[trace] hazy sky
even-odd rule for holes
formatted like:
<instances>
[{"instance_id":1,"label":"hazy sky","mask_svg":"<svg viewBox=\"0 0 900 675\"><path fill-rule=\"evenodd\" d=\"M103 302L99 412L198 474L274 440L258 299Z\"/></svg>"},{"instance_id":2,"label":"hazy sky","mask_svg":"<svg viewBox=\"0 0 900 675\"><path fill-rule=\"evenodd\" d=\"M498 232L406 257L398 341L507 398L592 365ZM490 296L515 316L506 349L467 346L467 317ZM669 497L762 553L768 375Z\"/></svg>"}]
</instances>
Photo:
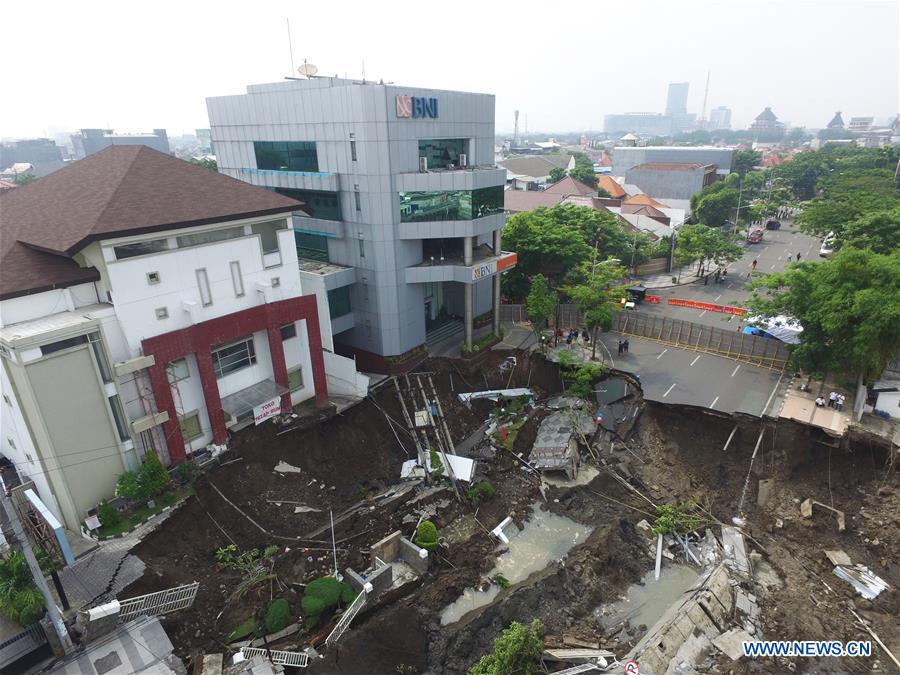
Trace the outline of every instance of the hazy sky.
<instances>
[{"instance_id":1,"label":"hazy sky","mask_svg":"<svg viewBox=\"0 0 900 675\"><path fill-rule=\"evenodd\" d=\"M874 115L879 122L899 110L898 2L725 0L530 1L459 0L428 2L313 0L276 1L136 0L114 2L55 1L3 3L3 68L0 75L0 137L43 136L59 128L110 127L124 131L166 127L172 135L208 125L204 97L243 92L246 84L280 80L291 71L285 18L291 21L295 66L307 57L322 73L360 77L363 59L367 78L412 85L496 93L498 131L511 130L514 108L531 131L600 130L604 113L663 110L667 82L690 81L689 111L700 113L707 70L711 71L708 106L731 106L735 128L744 127L768 104L783 122L814 127L824 126L836 109L849 116Z\"/></svg>"}]
</instances>

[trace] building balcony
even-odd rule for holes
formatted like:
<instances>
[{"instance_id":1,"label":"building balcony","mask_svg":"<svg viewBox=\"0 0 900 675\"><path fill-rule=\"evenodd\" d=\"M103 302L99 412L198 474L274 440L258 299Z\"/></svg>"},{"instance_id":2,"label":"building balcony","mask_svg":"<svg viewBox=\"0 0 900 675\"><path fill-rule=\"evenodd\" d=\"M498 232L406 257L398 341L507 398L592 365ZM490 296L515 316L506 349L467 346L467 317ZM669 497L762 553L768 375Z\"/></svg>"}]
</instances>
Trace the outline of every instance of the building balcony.
<instances>
[{"instance_id":1,"label":"building balcony","mask_svg":"<svg viewBox=\"0 0 900 675\"><path fill-rule=\"evenodd\" d=\"M298 264L302 286L305 282L314 281L317 285L321 284L327 292L328 291L351 285L357 281L357 269L353 267L348 267L327 262L303 258L298 258Z\"/></svg>"},{"instance_id":2,"label":"building balcony","mask_svg":"<svg viewBox=\"0 0 900 675\"><path fill-rule=\"evenodd\" d=\"M398 227L399 238L409 240L445 238L478 237L502 229L506 222L507 217L505 213L498 213L470 220L446 220L406 222L400 223Z\"/></svg>"},{"instance_id":3,"label":"building balcony","mask_svg":"<svg viewBox=\"0 0 900 675\"><path fill-rule=\"evenodd\" d=\"M345 235L345 225L343 221L332 220L300 216L295 213L292 220L293 230L307 234L319 235L331 238L343 238Z\"/></svg>"},{"instance_id":4,"label":"building balcony","mask_svg":"<svg viewBox=\"0 0 900 675\"><path fill-rule=\"evenodd\" d=\"M432 169L422 172L399 173L396 178L396 189L400 192L417 192L471 190L489 187L506 185L506 169L490 165L488 166L475 166L459 167L452 169Z\"/></svg>"},{"instance_id":5,"label":"building balcony","mask_svg":"<svg viewBox=\"0 0 900 675\"><path fill-rule=\"evenodd\" d=\"M452 281L468 284L473 284L477 281L497 274L513 267L517 264L517 254L513 252L502 252L497 256L484 246L473 251L473 260L471 265L466 265L461 257L455 258L445 257L441 260L429 258L418 265L405 268L405 283L422 283Z\"/></svg>"}]
</instances>

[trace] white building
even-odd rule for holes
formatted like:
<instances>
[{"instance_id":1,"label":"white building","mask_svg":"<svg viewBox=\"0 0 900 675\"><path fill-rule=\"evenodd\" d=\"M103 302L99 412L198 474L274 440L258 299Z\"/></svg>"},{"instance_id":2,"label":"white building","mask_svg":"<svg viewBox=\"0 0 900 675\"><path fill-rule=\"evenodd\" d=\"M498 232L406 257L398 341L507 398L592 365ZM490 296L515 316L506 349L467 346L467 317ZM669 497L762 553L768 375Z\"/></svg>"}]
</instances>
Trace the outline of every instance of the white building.
<instances>
[{"instance_id":1,"label":"white building","mask_svg":"<svg viewBox=\"0 0 900 675\"><path fill-rule=\"evenodd\" d=\"M137 467L151 448L168 464L176 464L211 443L225 444L229 431L254 423L254 416L310 400L326 407L329 390L364 395L368 381L356 373L353 361L334 355L325 292L317 296L302 287L292 224L298 202L140 146L112 146L24 187L0 193L0 350L2 354L2 454L14 464L21 480L33 480L43 501L73 531L102 498L112 496L118 474Z\"/></svg>"}]
</instances>

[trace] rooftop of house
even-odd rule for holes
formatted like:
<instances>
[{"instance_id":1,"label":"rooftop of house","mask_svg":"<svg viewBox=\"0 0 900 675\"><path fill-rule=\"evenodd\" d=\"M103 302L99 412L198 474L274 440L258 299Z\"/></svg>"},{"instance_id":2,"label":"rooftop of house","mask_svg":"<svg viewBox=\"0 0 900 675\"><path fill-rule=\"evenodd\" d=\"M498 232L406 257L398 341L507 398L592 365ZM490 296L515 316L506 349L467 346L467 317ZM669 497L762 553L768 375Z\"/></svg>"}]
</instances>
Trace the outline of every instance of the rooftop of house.
<instances>
[{"instance_id":1,"label":"rooftop of house","mask_svg":"<svg viewBox=\"0 0 900 675\"><path fill-rule=\"evenodd\" d=\"M598 187L606 191L610 196L610 197L619 199L625 197L627 194L623 187L609 175L598 175Z\"/></svg>"},{"instance_id":2,"label":"rooftop of house","mask_svg":"<svg viewBox=\"0 0 900 675\"><path fill-rule=\"evenodd\" d=\"M301 208L300 202L178 159L141 145L109 147L39 180L13 190L0 190L0 299L96 280L99 274L95 269L80 267L71 257L92 241L175 229L253 217L288 213Z\"/></svg>"},{"instance_id":3,"label":"rooftop of house","mask_svg":"<svg viewBox=\"0 0 900 675\"><path fill-rule=\"evenodd\" d=\"M680 171L694 171L705 167L706 165L699 163L688 163L684 162L676 163L670 163L655 162L651 163L646 163L633 166L630 170L647 170Z\"/></svg>"},{"instance_id":4,"label":"rooftop of house","mask_svg":"<svg viewBox=\"0 0 900 675\"><path fill-rule=\"evenodd\" d=\"M542 207L549 207L554 206L559 203L564 199L565 195L561 194L550 193L543 191L507 190L504 193L504 207L506 211L514 213L530 211Z\"/></svg>"},{"instance_id":5,"label":"rooftop of house","mask_svg":"<svg viewBox=\"0 0 900 675\"><path fill-rule=\"evenodd\" d=\"M658 209L664 208L668 208L668 205L660 202L645 194L639 194L630 197L624 200L622 204L629 205L644 205L651 206Z\"/></svg>"},{"instance_id":6,"label":"rooftop of house","mask_svg":"<svg viewBox=\"0 0 900 675\"><path fill-rule=\"evenodd\" d=\"M589 186L569 176L566 177L543 190L546 193L564 195L591 195L596 193L596 189Z\"/></svg>"},{"instance_id":7,"label":"rooftop of house","mask_svg":"<svg viewBox=\"0 0 900 675\"><path fill-rule=\"evenodd\" d=\"M539 177L537 178L548 176L553 168L567 169L572 155L564 154L549 154L547 155L519 156L512 156L498 162L499 165L505 168L510 172L517 175Z\"/></svg>"}]
</instances>

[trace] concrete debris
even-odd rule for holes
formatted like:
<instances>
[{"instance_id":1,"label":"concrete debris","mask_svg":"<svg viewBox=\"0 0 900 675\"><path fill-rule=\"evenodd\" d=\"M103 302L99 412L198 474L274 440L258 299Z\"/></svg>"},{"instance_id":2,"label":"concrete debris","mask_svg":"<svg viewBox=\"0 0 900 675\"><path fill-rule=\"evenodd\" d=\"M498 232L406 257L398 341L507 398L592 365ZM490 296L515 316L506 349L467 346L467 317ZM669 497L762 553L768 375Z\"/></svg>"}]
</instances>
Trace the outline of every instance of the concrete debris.
<instances>
[{"instance_id":1,"label":"concrete debris","mask_svg":"<svg viewBox=\"0 0 900 675\"><path fill-rule=\"evenodd\" d=\"M755 623L759 615L759 608L757 602L756 596L743 590L738 587L736 594L735 603L736 609L748 617L750 621Z\"/></svg>"},{"instance_id":2,"label":"concrete debris","mask_svg":"<svg viewBox=\"0 0 900 675\"><path fill-rule=\"evenodd\" d=\"M550 470L565 471L570 479L576 479L580 462L578 448L578 435L592 434L595 430L595 424L592 416L588 412L572 408L564 408L553 413L542 421L529 457L529 462L539 470Z\"/></svg>"},{"instance_id":3,"label":"concrete debris","mask_svg":"<svg viewBox=\"0 0 900 675\"><path fill-rule=\"evenodd\" d=\"M546 661L554 661L575 663L582 662L595 661L598 659L615 659L614 653L603 649L566 649L545 649L541 657Z\"/></svg>"},{"instance_id":4,"label":"concrete debris","mask_svg":"<svg viewBox=\"0 0 900 675\"><path fill-rule=\"evenodd\" d=\"M274 468L274 471L284 474L289 473L301 473L301 469L281 460Z\"/></svg>"},{"instance_id":5,"label":"concrete debris","mask_svg":"<svg viewBox=\"0 0 900 675\"><path fill-rule=\"evenodd\" d=\"M802 502L800 507L801 515L805 518L811 518L813 514L813 507L814 505L832 512L836 515L837 519L838 531L842 533L845 529L845 515L843 511L834 508L812 499L811 497Z\"/></svg>"},{"instance_id":6,"label":"concrete debris","mask_svg":"<svg viewBox=\"0 0 900 675\"><path fill-rule=\"evenodd\" d=\"M193 671L193 675L221 675L223 670L223 654L205 654L199 662L195 659L195 663Z\"/></svg>"},{"instance_id":7,"label":"concrete debris","mask_svg":"<svg viewBox=\"0 0 900 675\"><path fill-rule=\"evenodd\" d=\"M771 496L772 491L774 487L775 479L773 478L759 479L758 486L757 505L763 507L767 504Z\"/></svg>"},{"instance_id":8,"label":"concrete debris","mask_svg":"<svg viewBox=\"0 0 900 675\"><path fill-rule=\"evenodd\" d=\"M751 571L743 534L737 528L725 525L722 525L722 541L726 565L736 573L745 578L749 577Z\"/></svg>"},{"instance_id":9,"label":"concrete debris","mask_svg":"<svg viewBox=\"0 0 900 675\"><path fill-rule=\"evenodd\" d=\"M829 561L835 566L842 565L848 566L852 565L852 562L848 554L847 554L842 550L825 550L824 554Z\"/></svg>"},{"instance_id":10,"label":"concrete debris","mask_svg":"<svg viewBox=\"0 0 900 675\"><path fill-rule=\"evenodd\" d=\"M302 506L295 506L294 511L295 514L313 512L319 512L322 510L316 508L300 505Z\"/></svg>"},{"instance_id":11,"label":"concrete debris","mask_svg":"<svg viewBox=\"0 0 900 675\"><path fill-rule=\"evenodd\" d=\"M426 474L425 469L418 465L417 461L414 459L409 459L411 460L404 461L401 467L401 473L400 475L401 479L424 479Z\"/></svg>"},{"instance_id":12,"label":"concrete debris","mask_svg":"<svg viewBox=\"0 0 900 675\"><path fill-rule=\"evenodd\" d=\"M519 530L512 518L508 516L490 532L491 534L505 544L509 543L510 539L519 534Z\"/></svg>"},{"instance_id":13,"label":"concrete debris","mask_svg":"<svg viewBox=\"0 0 900 675\"><path fill-rule=\"evenodd\" d=\"M445 470L444 475L448 475L447 466L448 462L453 474L457 479L468 482L472 482L474 478L476 467L476 462L472 459L456 455L451 455L438 455L441 463ZM430 455L425 457L426 463L426 467L429 472L433 471L436 467L432 467Z\"/></svg>"},{"instance_id":14,"label":"concrete debris","mask_svg":"<svg viewBox=\"0 0 900 675\"><path fill-rule=\"evenodd\" d=\"M700 662L703 656L710 653L713 647L712 643L708 637L702 633L691 633L679 648L669 665L666 671L666 675L692 675L697 672L693 665Z\"/></svg>"},{"instance_id":15,"label":"concrete debris","mask_svg":"<svg viewBox=\"0 0 900 675\"><path fill-rule=\"evenodd\" d=\"M562 640L565 645L569 647L587 649L592 649L596 650L600 648L599 643L586 641L576 638L568 636L563 636Z\"/></svg>"},{"instance_id":16,"label":"concrete debris","mask_svg":"<svg viewBox=\"0 0 900 675\"><path fill-rule=\"evenodd\" d=\"M555 410L570 408L581 409L588 403L583 399L570 396L558 396L548 401L545 405L548 409Z\"/></svg>"},{"instance_id":17,"label":"concrete debris","mask_svg":"<svg viewBox=\"0 0 900 675\"><path fill-rule=\"evenodd\" d=\"M865 599L872 600L889 587L885 581L876 575L864 565L858 564L852 567L843 565L837 565L833 571L835 575L851 584Z\"/></svg>"},{"instance_id":18,"label":"concrete debris","mask_svg":"<svg viewBox=\"0 0 900 675\"><path fill-rule=\"evenodd\" d=\"M458 394L459 400L464 403L477 399L487 399L497 401L500 397L509 398L516 398L527 395L532 402L535 397L534 392L529 388L513 388L511 389L487 390L483 391L462 393Z\"/></svg>"},{"instance_id":19,"label":"concrete debris","mask_svg":"<svg viewBox=\"0 0 900 675\"><path fill-rule=\"evenodd\" d=\"M713 641L713 645L734 661L739 660L743 655L742 643L746 642L759 642L744 630L740 629L731 629L716 637Z\"/></svg>"}]
</instances>

